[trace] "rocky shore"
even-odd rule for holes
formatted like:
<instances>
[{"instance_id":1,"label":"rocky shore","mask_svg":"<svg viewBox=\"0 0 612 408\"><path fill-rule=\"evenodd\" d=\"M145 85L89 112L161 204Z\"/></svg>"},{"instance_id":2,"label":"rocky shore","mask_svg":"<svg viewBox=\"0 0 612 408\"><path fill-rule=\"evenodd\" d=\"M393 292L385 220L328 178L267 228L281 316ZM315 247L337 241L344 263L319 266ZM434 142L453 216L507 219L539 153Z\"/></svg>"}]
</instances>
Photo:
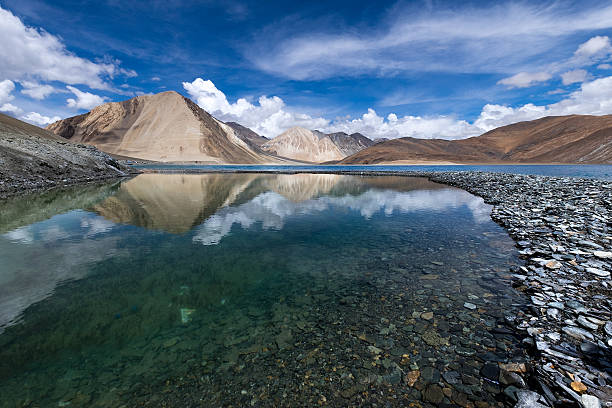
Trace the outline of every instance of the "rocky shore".
<instances>
[{"instance_id":1,"label":"rocky shore","mask_svg":"<svg viewBox=\"0 0 612 408\"><path fill-rule=\"evenodd\" d=\"M501 362L485 362L480 373L485 380L502 387L508 404L517 408L530 407L612 407L612 235L610 214L612 209L612 182L603 180L473 172L411 172L323 172L339 174L426 176L433 181L462 188L494 205L491 217L506 229L515 241L524 264L511 270L513 287L524 294L524 303L516 306L518 312L509 310L506 316L506 323L521 340L521 345L529 351L530 361L526 364L505 364ZM440 387L448 387L448 375L440 378Z\"/></svg>"},{"instance_id":2,"label":"rocky shore","mask_svg":"<svg viewBox=\"0 0 612 408\"><path fill-rule=\"evenodd\" d=\"M525 264L513 272L514 286L526 295L528 302L517 316L508 316L508 321L524 335L523 343L531 348L533 359L527 386L537 393L516 392L522 399L516 406L529 407L575 405L586 407L612 406L612 283L610 276L612 269L612 235L610 214L612 209L612 182L600 180L478 173L444 173L429 175L432 180L459 187L481 197L495 206L491 217L506 229L516 241Z\"/></svg>"},{"instance_id":3,"label":"rocky shore","mask_svg":"<svg viewBox=\"0 0 612 408\"><path fill-rule=\"evenodd\" d=\"M22 122L3 116L0 120L0 198L6 197L29 191L127 176L135 170L120 163L107 154L100 151L92 146L70 143L59 138L55 139L41 129L36 129L32 126L28 127Z\"/></svg>"}]
</instances>

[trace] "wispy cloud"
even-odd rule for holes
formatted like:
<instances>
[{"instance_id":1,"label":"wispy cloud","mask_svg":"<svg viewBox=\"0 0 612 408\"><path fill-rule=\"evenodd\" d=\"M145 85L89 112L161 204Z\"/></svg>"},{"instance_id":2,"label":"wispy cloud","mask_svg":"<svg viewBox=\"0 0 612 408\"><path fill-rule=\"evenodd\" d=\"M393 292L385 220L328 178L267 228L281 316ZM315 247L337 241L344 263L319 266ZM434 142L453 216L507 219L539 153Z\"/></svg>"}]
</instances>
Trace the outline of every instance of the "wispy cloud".
<instances>
[{"instance_id":1,"label":"wispy cloud","mask_svg":"<svg viewBox=\"0 0 612 408\"><path fill-rule=\"evenodd\" d=\"M297 80L326 78L339 75L349 76L366 74L391 75L401 72L419 71L472 72L480 73L534 71L534 57L538 57L538 65L554 57L556 48L572 34L586 30L606 29L612 27L612 4L580 10L559 4L535 5L508 3L485 8L464 7L452 10L447 9L416 12L412 9L401 12L396 12L374 28L355 28L340 32L333 32L311 22L306 33L295 33L286 28L267 28L254 45L250 45L244 52L261 70Z\"/></svg>"}]
</instances>

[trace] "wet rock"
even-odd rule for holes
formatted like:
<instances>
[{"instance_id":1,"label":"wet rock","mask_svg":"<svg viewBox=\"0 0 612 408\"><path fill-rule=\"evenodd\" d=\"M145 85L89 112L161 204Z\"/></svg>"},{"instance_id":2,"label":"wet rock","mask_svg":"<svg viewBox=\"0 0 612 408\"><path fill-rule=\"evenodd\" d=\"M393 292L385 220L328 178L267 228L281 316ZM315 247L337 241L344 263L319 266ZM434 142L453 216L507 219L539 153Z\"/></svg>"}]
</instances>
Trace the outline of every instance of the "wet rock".
<instances>
[{"instance_id":1,"label":"wet rock","mask_svg":"<svg viewBox=\"0 0 612 408\"><path fill-rule=\"evenodd\" d=\"M465 302L464 305L464 307L471 310L474 310L478 307L474 304L469 302Z\"/></svg>"},{"instance_id":2,"label":"wet rock","mask_svg":"<svg viewBox=\"0 0 612 408\"><path fill-rule=\"evenodd\" d=\"M411 387L414 386L420 375L420 371L418 370L412 370L407 373L404 378L407 385Z\"/></svg>"},{"instance_id":3,"label":"wet rock","mask_svg":"<svg viewBox=\"0 0 612 408\"><path fill-rule=\"evenodd\" d=\"M481 376L488 379L492 381L496 381L496 383L499 379L500 368L499 368L498 364L492 363L485 363L481 369L480 372Z\"/></svg>"},{"instance_id":4,"label":"wet rock","mask_svg":"<svg viewBox=\"0 0 612 408\"><path fill-rule=\"evenodd\" d=\"M442 388L437 385L429 385L426 389L423 396L425 401L430 402L434 404L440 404L444 398L444 394L443 393Z\"/></svg>"},{"instance_id":5,"label":"wet rock","mask_svg":"<svg viewBox=\"0 0 612 408\"><path fill-rule=\"evenodd\" d=\"M452 385L455 384L459 384L461 381L461 375L456 371L447 371L442 374L442 376L447 383Z\"/></svg>"}]
</instances>

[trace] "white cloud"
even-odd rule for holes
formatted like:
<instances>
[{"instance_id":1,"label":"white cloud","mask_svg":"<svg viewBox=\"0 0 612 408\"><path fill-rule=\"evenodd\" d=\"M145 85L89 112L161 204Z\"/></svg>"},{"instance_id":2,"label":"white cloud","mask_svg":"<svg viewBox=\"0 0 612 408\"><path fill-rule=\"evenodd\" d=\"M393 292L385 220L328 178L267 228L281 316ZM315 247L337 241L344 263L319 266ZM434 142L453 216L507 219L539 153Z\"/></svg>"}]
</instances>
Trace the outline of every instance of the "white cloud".
<instances>
[{"instance_id":1,"label":"white cloud","mask_svg":"<svg viewBox=\"0 0 612 408\"><path fill-rule=\"evenodd\" d=\"M386 118L379 115L372 109L358 118L341 118L331 121L327 119L288 111L280 97L259 97L259 105L254 105L244 99L240 99L235 103L229 103L224 93L218 89L210 80L205 81L199 78L192 82L184 82L183 86L202 108L224 121L235 121L269 137L274 137L293 126L297 126L329 132L361 133L372 139L408 137L420 138L461 139L482 134L497 127L552 115L586 114L597 115L612 114L612 76L581 83L581 87L559 102L548 105L537 105L529 103L516 107L494 104L488 104L483 107L478 117L473 123L450 116L416 116L408 115L401 117L394 113L389 113Z\"/></svg>"},{"instance_id":2,"label":"white cloud","mask_svg":"<svg viewBox=\"0 0 612 408\"><path fill-rule=\"evenodd\" d=\"M410 116L398 117L393 112L387 116L387 120L379 115L371 108L359 118L350 120L337 120L321 130L329 132L361 133L371 138L397 138L401 137L458 139L464 138L482 133L480 129L463 120L458 120L452 117L444 116L423 117L417 116Z\"/></svg>"},{"instance_id":3,"label":"white cloud","mask_svg":"<svg viewBox=\"0 0 612 408\"><path fill-rule=\"evenodd\" d=\"M6 103L1 105L0 106L0 112L10 113L14 115L18 115L24 111L20 108L10 103Z\"/></svg>"},{"instance_id":4,"label":"white cloud","mask_svg":"<svg viewBox=\"0 0 612 408\"><path fill-rule=\"evenodd\" d=\"M271 97L263 96L259 97L257 104L253 104L243 98L238 99L235 103L228 102L226 95L221 91L209 80L198 78L191 82L183 82L183 87L199 106L222 121L236 121L262 135L270 137L274 137L293 126L300 126L312 129L321 128L327 126L329 121L323 118L314 118L307 114L290 112L286 109L284 101L276 96Z\"/></svg>"},{"instance_id":5,"label":"white cloud","mask_svg":"<svg viewBox=\"0 0 612 408\"><path fill-rule=\"evenodd\" d=\"M608 54L612 52L612 48L609 37L605 36L595 36L579 46L574 55L581 56L590 57L594 55L601 54Z\"/></svg>"},{"instance_id":6,"label":"white cloud","mask_svg":"<svg viewBox=\"0 0 612 408\"><path fill-rule=\"evenodd\" d=\"M2 80L4 81L0 81L0 104L3 104L8 102L14 99L14 97L12 94L13 90L15 89L15 85L12 81L8 80Z\"/></svg>"},{"instance_id":7,"label":"white cloud","mask_svg":"<svg viewBox=\"0 0 612 408\"><path fill-rule=\"evenodd\" d=\"M572 34L589 30L602 30L612 27L612 3L579 9L559 3L545 3L506 2L486 7L458 7L451 9L433 6L419 10L391 8L388 16L375 27L344 27L342 21L336 21L332 24L295 21L265 28L258 37L258 41L245 47L245 55L260 69L297 80L327 78L339 75L355 76L370 72L381 76L394 75L400 72L415 72L503 73L538 70L535 66L554 62L555 51L570 41Z\"/></svg>"},{"instance_id":8,"label":"white cloud","mask_svg":"<svg viewBox=\"0 0 612 408\"><path fill-rule=\"evenodd\" d=\"M529 87L536 84L536 83L548 81L552 77L549 73L543 72L527 73L529 72L521 72L509 77L505 78L497 82L499 84L505 85L511 88L522 88Z\"/></svg>"},{"instance_id":9,"label":"white cloud","mask_svg":"<svg viewBox=\"0 0 612 408\"><path fill-rule=\"evenodd\" d=\"M56 90L53 86L49 85L44 85L36 82L28 81L21 81L20 83L24 89L20 92L29 96L34 99L40 100L45 99L49 95L54 92L56 92Z\"/></svg>"},{"instance_id":10,"label":"white cloud","mask_svg":"<svg viewBox=\"0 0 612 408\"><path fill-rule=\"evenodd\" d=\"M155 82L160 81L161 81L161 78L157 76L155 76L150 79L153 81L157 81Z\"/></svg>"},{"instance_id":11,"label":"white cloud","mask_svg":"<svg viewBox=\"0 0 612 408\"><path fill-rule=\"evenodd\" d=\"M58 81L68 84L85 84L92 88L101 89L110 88L104 79L117 74L133 75L130 71L119 69L116 61L105 63L96 63L77 56L67 50L65 46L59 38L41 29L25 26L21 20L9 11L0 7L0 61L0 77L8 78L14 80L29 80Z\"/></svg>"},{"instance_id":12,"label":"white cloud","mask_svg":"<svg viewBox=\"0 0 612 408\"><path fill-rule=\"evenodd\" d=\"M583 83L579 89L573 92L566 98L556 103L544 106L539 106L532 104L526 104L517 108L499 105L489 104L484 107L479 117L473 124L484 131L520 121L537 119L546 116L578 114L599 115L612 114L612 76Z\"/></svg>"},{"instance_id":13,"label":"white cloud","mask_svg":"<svg viewBox=\"0 0 612 408\"><path fill-rule=\"evenodd\" d=\"M605 63L597 66L598 69L603 70L608 70L612 68L612 65L607 63Z\"/></svg>"},{"instance_id":14,"label":"white cloud","mask_svg":"<svg viewBox=\"0 0 612 408\"><path fill-rule=\"evenodd\" d=\"M84 92L72 86L67 86L67 89L73 93L77 97L76 99L72 98L67 99L67 106L75 109L79 109L90 110L97 106L102 105L107 98L87 92Z\"/></svg>"},{"instance_id":15,"label":"white cloud","mask_svg":"<svg viewBox=\"0 0 612 408\"><path fill-rule=\"evenodd\" d=\"M48 117L40 114L36 112L29 112L28 114L21 116L20 120L21 119L27 122L40 126L45 126L62 119L58 116Z\"/></svg>"},{"instance_id":16,"label":"white cloud","mask_svg":"<svg viewBox=\"0 0 612 408\"><path fill-rule=\"evenodd\" d=\"M565 73L561 74L562 82L564 85L568 85L573 83L582 82L587 78L587 71L582 69L578 69L570 71L569 71Z\"/></svg>"}]
</instances>

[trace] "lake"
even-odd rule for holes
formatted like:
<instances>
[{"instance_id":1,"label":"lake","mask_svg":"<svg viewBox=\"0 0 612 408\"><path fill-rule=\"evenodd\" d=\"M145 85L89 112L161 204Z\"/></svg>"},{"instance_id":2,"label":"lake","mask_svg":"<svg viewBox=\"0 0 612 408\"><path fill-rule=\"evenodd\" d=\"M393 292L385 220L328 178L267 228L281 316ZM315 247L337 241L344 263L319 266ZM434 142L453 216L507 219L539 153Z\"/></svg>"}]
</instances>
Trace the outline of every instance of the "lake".
<instances>
[{"instance_id":1,"label":"lake","mask_svg":"<svg viewBox=\"0 0 612 408\"><path fill-rule=\"evenodd\" d=\"M0 201L0 407L31 406L110 407L131 406L256 406L373 405L394 406L477 403L500 405L500 384L488 378L499 362L525 360L519 339L505 326L523 297L510 286L510 269L520 265L517 250L505 231L490 219L491 207L467 192L415 177L312 174L176 174L144 174L117 182L56 190Z\"/></svg>"},{"instance_id":2,"label":"lake","mask_svg":"<svg viewBox=\"0 0 612 408\"><path fill-rule=\"evenodd\" d=\"M424 172L474 171L562 177L571 177L592 178L608 180L612 180L612 164L592 165L411 165L407 166L403 165L299 165L295 166L281 165L197 165L191 164L187 165L173 164L147 164L145 165L135 165L136 168L163 171L188 171L192 172L199 171L246 171L269 172L293 172L297 171L308 172L360 171L395 172L409 172L413 171Z\"/></svg>"}]
</instances>

